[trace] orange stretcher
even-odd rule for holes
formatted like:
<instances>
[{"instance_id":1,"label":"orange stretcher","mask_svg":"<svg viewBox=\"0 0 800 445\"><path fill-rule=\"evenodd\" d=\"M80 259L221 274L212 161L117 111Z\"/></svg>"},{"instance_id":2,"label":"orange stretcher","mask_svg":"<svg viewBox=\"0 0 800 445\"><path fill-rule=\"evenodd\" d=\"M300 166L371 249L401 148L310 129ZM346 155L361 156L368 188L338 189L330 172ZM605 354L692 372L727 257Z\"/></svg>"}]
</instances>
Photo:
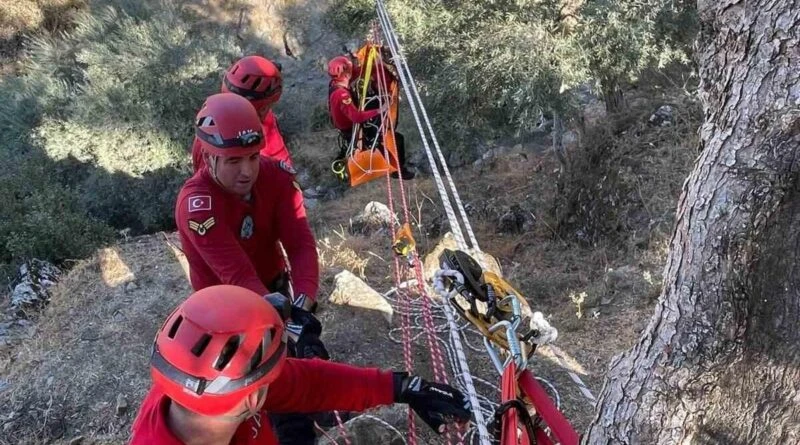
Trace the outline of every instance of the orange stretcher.
<instances>
[{"instance_id":1,"label":"orange stretcher","mask_svg":"<svg viewBox=\"0 0 800 445\"><path fill-rule=\"evenodd\" d=\"M371 83L384 99L390 101L388 112L381 120L380 127L377 134L380 144L375 143L372 147L367 146L363 136L363 126L355 132L355 140L351 141L351 149L347 157L347 170L350 186L354 187L390 173L397 172L399 165L394 130L398 115L398 107L399 87L397 77L390 75L384 75L386 71L377 69L384 63L381 59L381 49L379 45L368 43L359 49L356 55L362 69L360 78L357 84L360 101L358 109L363 110L367 102L367 92Z\"/></svg>"}]
</instances>

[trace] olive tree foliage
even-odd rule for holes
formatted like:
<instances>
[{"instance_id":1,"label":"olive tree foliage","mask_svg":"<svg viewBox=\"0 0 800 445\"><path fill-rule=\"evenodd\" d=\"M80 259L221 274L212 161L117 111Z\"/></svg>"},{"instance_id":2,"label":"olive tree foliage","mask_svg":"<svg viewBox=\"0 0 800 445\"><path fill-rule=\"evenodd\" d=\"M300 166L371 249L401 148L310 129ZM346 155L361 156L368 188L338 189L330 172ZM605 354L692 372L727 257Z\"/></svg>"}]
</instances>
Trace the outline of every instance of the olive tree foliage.
<instances>
[{"instance_id":1,"label":"olive tree foliage","mask_svg":"<svg viewBox=\"0 0 800 445\"><path fill-rule=\"evenodd\" d=\"M642 71L650 67L663 68L671 62L690 64L689 48L697 30L695 9L693 3L685 0L660 0L653 2L634 0L596 0L586 2L581 11L581 22L577 36L584 51L591 76L598 86L608 111L619 111L625 107L623 92L624 85L635 82Z\"/></svg>"},{"instance_id":2,"label":"olive tree foliage","mask_svg":"<svg viewBox=\"0 0 800 445\"><path fill-rule=\"evenodd\" d=\"M242 52L233 34L215 33L209 24L202 33L177 5L160 1L97 1L76 15L69 29L28 37L19 74L0 77L0 131L4 136L0 159L6 167L0 171L0 267L33 257L56 261L83 256L113 237L116 230L130 229L131 235L171 228L175 195L189 172L187 150L192 134L192 119L207 93L218 88L220 70Z\"/></svg>"},{"instance_id":3,"label":"olive tree foliage","mask_svg":"<svg viewBox=\"0 0 800 445\"><path fill-rule=\"evenodd\" d=\"M576 87L590 83L599 85L601 93L619 94L621 86L631 81L645 68L662 66L671 61L687 62L686 49L693 36L692 9L685 1L663 0L648 2L631 0L498 0L485 2L446 0L420 2L411 0L387 0L387 5L405 48L407 57L428 97L427 104L439 121L448 123L439 128L457 130L462 134L481 129L499 129L504 133L525 134L537 129L542 115L568 115L576 109ZM345 33L364 33L374 16L374 2L365 0L340 0L330 13L334 23Z\"/></svg>"}]
</instances>

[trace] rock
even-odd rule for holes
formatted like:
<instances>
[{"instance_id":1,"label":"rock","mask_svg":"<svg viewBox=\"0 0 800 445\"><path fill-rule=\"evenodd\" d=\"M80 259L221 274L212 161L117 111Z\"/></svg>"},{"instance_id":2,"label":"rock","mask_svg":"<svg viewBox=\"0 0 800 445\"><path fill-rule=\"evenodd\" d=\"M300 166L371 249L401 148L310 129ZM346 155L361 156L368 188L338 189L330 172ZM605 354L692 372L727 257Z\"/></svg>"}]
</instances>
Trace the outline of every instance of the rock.
<instances>
[{"instance_id":1,"label":"rock","mask_svg":"<svg viewBox=\"0 0 800 445\"><path fill-rule=\"evenodd\" d=\"M401 445L405 443L404 437L401 431L407 427L407 405L396 404L398 405L387 406L371 412L357 416L344 423L345 430L351 445ZM334 427L321 436L318 443L322 445L342 444L346 443L338 427Z\"/></svg>"},{"instance_id":2,"label":"rock","mask_svg":"<svg viewBox=\"0 0 800 445\"><path fill-rule=\"evenodd\" d=\"M115 412L116 416L120 416L126 413L129 407L128 403L123 394L118 394L116 400Z\"/></svg>"},{"instance_id":3,"label":"rock","mask_svg":"<svg viewBox=\"0 0 800 445\"><path fill-rule=\"evenodd\" d=\"M69 441L69 445L80 445L82 444L84 440L84 436L80 435L79 435Z\"/></svg>"},{"instance_id":4,"label":"rock","mask_svg":"<svg viewBox=\"0 0 800 445\"><path fill-rule=\"evenodd\" d=\"M125 287L126 292L130 292L135 290L138 289L138 285L133 281L131 281L127 283Z\"/></svg>"},{"instance_id":5,"label":"rock","mask_svg":"<svg viewBox=\"0 0 800 445\"><path fill-rule=\"evenodd\" d=\"M563 133L562 138L562 142L564 149L565 153L573 153L580 148L580 136L578 132L574 130L568 130Z\"/></svg>"},{"instance_id":6,"label":"rock","mask_svg":"<svg viewBox=\"0 0 800 445\"><path fill-rule=\"evenodd\" d=\"M440 267L439 256L444 249L457 250L457 244L451 233L447 232L435 247L423 258L423 269L426 280L430 281L435 273ZM478 255L476 255L470 252L473 258L480 259L484 268L494 272L502 276L502 270L497 260L490 255L484 252Z\"/></svg>"},{"instance_id":7,"label":"rock","mask_svg":"<svg viewBox=\"0 0 800 445\"><path fill-rule=\"evenodd\" d=\"M530 215L521 208L521 206L514 204L506 209L504 213L498 218L496 230L501 233L522 233L531 226L530 221L531 220Z\"/></svg>"},{"instance_id":8,"label":"rock","mask_svg":"<svg viewBox=\"0 0 800 445\"><path fill-rule=\"evenodd\" d=\"M61 272L57 267L50 263L42 260L33 259L20 266L18 275L15 281L17 283L12 292L11 297L11 306L15 311L24 313L25 310L36 309L40 309L49 302L50 296L49 289L57 282Z\"/></svg>"},{"instance_id":9,"label":"rock","mask_svg":"<svg viewBox=\"0 0 800 445\"><path fill-rule=\"evenodd\" d=\"M669 105L661 105L650 117L648 121L650 125L661 127L665 127L673 125L674 121L674 108Z\"/></svg>"},{"instance_id":10,"label":"rock","mask_svg":"<svg viewBox=\"0 0 800 445\"><path fill-rule=\"evenodd\" d=\"M329 297L328 301L335 304L343 305L377 311L391 324L393 315L393 309L390 303L380 294L369 286L363 281L349 271L345 270L337 274L334 279L334 289Z\"/></svg>"},{"instance_id":11,"label":"rock","mask_svg":"<svg viewBox=\"0 0 800 445\"><path fill-rule=\"evenodd\" d=\"M305 208L310 210L311 209L318 207L319 203L318 199L312 198L307 198L304 200Z\"/></svg>"},{"instance_id":12,"label":"rock","mask_svg":"<svg viewBox=\"0 0 800 445\"><path fill-rule=\"evenodd\" d=\"M390 230L394 226L394 222L397 221L396 216L392 214L387 206L379 202L371 201L366 205L365 209L350 221L350 233L368 235L376 231L383 231Z\"/></svg>"},{"instance_id":13,"label":"rock","mask_svg":"<svg viewBox=\"0 0 800 445\"><path fill-rule=\"evenodd\" d=\"M0 380L0 393L1 393L6 390L9 386L9 384L8 382L4 380Z\"/></svg>"},{"instance_id":14,"label":"rock","mask_svg":"<svg viewBox=\"0 0 800 445\"><path fill-rule=\"evenodd\" d=\"M3 425L3 431L7 433L13 430L16 426L16 422L14 421L9 421Z\"/></svg>"}]
</instances>

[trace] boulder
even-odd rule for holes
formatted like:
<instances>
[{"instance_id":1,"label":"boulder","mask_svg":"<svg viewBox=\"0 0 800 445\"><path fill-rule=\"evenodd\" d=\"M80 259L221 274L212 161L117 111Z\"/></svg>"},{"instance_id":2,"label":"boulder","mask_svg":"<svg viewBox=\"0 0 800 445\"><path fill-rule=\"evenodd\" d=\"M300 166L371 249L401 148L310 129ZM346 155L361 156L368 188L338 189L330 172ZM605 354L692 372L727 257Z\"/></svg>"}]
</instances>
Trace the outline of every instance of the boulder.
<instances>
[{"instance_id":1,"label":"boulder","mask_svg":"<svg viewBox=\"0 0 800 445\"><path fill-rule=\"evenodd\" d=\"M379 293L373 289L363 281L349 271L345 270L337 274L334 279L334 288L328 300L331 303L350 306L369 310L378 311L391 325L393 314L393 309L390 303Z\"/></svg>"},{"instance_id":2,"label":"boulder","mask_svg":"<svg viewBox=\"0 0 800 445\"><path fill-rule=\"evenodd\" d=\"M457 244L451 233L447 232L439 242L423 259L423 269L426 280L430 281L436 271L440 268L439 256L445 249L458 250ZM472 252L469 252L475 259L479 261L485 269L492 271L502 276L502 270L498 261L492 256L484 252L476 255Z\"/></svg>"},{"instance_id":3,"label":"boulder","mask_svg":"<svg viewBox=\"0 0 800 445\"><path fill-rule=\"evenodd\" d=\"M674 108L669 105L662 105L651 115L648 121L650 125L661 127L666 127L674 125Z\"/></svg>"},{"instance_id":4,"label":"boulder","mask_svg":"<svg viewBox=\"0 0 800 445\"><path fill-rule=\"evenodd\" d=\"M12 292L11 297L11 306L15 311L24 313L26 310L35 309L39 309L48 303L50 298L50 289L58 280L61 273L60 269L48 262L41 260L33 259L20 266L18 275L15 281L17 283Z\"/></svg>"},{"instance_id":5,"label":"boulder","mask_svg":"<svg viewBox=\"0 0 800 445\"><path fill-rule=\"evenodd\" d=\"M515 204L507 207L498 219L496 231L500 233L522 233L530 229L532 224L532 219L529 213L524 211L519 205Z\"/></svg>"},{"instance_id":6,"label":"boulder","mask_svg":"<svg viewBox=\"0 0 800 445\"><path fill-rule=\"evenodd\" d=\"M370 235L374 232L384 232L388 230L392 230L397 219L392 213L386 205L375 201L371 201L366 205L365 209L350 220L350 232L354 234Z\"/></svg>"}]
</instances>

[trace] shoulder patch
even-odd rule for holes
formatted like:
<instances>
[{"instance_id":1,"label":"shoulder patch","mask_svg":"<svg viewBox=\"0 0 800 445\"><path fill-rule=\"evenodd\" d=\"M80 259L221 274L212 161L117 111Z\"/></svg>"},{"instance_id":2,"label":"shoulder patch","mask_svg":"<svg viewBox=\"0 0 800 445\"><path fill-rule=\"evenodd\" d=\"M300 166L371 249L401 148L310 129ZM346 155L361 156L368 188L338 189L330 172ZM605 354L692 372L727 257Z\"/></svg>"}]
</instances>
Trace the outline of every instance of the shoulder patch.
<instances>
[{"instance_id":1,"label":"shoulder patch","mask_svg":"<svg viewBox=\"0 0 800 445\"><path fill-rule=\"evenodd\" d=\"M279 167L283 170L292 175L296 175L297 171L290 165L286 162L286 161L283 160L279 161Z\"/></svg>"},{"instance_id":2,"label":"shoulder patch","mask_svg":"<svg viewBox=\"0 0 800 445\"><path fill-rule=\"evenodd\" d=\"M212 216L202 222L198 222L190 219L188 222L189 229L195 231L199 236L203 236L208 233L208 232L215 224L215 218Z\"/></svg>"},{"instance_id":3,"label":"shoulder patch","mask_svg":"<svg viewBox=\"0 0 800 445\"><path fill-rule=\"evenodd\" d=\"M297 181L293 181L293 184L296 189L301 192L302 192L302 189L300 185Z\"/></svg>"},{"instance_id":4,"label":"shoulder patch","mask_svg":"<svg viewBox=\"0 0 800 445\"><path fill-rule=\"evenodd\" d=\"M198 211L211 210L211 195L194 195L188 197L188 212L194 212Z\"/></svg>"},{"instance_id":5,"label":"shoulder patch","mask_svg":"<svg viewBox=\"0 0 800 445\"><path fill-rule=\"evenodd\" d=\"M352 103L352 99L349 97L345 98L344 98L342 102L343 104L348 105Z\"/></svg>"}]
</instances>

